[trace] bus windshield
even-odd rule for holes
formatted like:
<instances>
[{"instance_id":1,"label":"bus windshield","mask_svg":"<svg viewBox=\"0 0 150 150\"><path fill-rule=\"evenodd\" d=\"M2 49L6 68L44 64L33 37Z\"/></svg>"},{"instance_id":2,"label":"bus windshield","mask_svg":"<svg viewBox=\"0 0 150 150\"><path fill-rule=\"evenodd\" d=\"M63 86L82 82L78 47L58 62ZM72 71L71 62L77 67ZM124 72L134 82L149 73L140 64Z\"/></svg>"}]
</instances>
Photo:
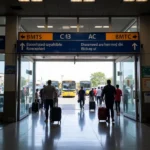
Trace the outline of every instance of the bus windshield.
<instances>
[{"instance_id":1,"label":"bus windshield","mask_svg":"<svg viewBox=\"0 0 150 150\"><path fill-rule=\"evenodd\" d=\"M62 89L65 90L75 90L76 88L76 86L75 81L63 81L62 84Z\"/></svg>"},{"instance_id":2,"label":"bus windshield","mask_svg":"<svg viewBox=\"0 0 150 150\"><path fill-rule=\"evenodd\" d=\"M85 89L90 89L91 87L91 82L87 81L83 82L84 81L80 82L80 87L87 88Z\"/></svg>"}]
</instances>

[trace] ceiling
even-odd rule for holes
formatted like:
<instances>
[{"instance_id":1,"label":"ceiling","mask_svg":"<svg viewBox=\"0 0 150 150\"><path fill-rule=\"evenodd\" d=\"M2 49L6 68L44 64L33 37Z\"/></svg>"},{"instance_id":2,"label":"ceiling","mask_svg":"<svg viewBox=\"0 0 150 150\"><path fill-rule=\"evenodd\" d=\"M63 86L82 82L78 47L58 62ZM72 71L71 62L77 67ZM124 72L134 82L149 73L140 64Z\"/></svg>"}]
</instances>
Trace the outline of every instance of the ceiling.
<instances>
[{"instance_id":1,"label":"ceiling","mask_svg":"<svg viewBox=\"0 0 150 150\"><path fill-rule=\"evenodd\" d=\"M67 61L75 61L73 60L78 61L121 61L132 56L128 55L114 55L110 54L104 55L100 54L102 55L93 55L92 53L92 56L88 54L71 54L73 55L69 54L71 55L64 54L60 55L56 54L51 54L46 55L22 55L22 61L34 60L39 61L64 61L62 62Z\"/></svg>"},{"instance_id":2,"label":"ceiling","mask_svg":"<svg viewBox=\"0 0 150 150\"><path fill-rule=\"evenodd\" d=\"M41 16L45 15L52 16L129 16L146 14L150 14L150 0L146 3L122 3L121 0L98 0L94 3L71 3L70 0L45 0L41 3L19 3L18 0L0 0L0 15L13 14L29 16Z\"/></svg>"}]
</instances>

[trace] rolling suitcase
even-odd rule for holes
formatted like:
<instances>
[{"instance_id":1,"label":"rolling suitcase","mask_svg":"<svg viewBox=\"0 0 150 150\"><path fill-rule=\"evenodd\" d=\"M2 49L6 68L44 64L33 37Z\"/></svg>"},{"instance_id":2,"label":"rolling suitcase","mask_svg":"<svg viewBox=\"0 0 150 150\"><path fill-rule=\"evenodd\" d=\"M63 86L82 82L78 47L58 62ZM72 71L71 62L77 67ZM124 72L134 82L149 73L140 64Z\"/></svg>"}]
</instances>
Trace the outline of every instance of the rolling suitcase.
<instances>
[{"instance_id":1,"label":"rolling suitcase","mask_svg":"<svg viewBox=\"0 0 150 150\"><path fill-rule=\"evenodd\" d=\"M106 120L107 118L107 109L104 107L99 107L98 110L98 117L99 121L102 120Z\"/></svg>"},{"instance_id":2,"label":"rolling suitcase","mask_svg":"<svg viewBox=\"0 0 150 150\"><path fill-rule=\"evenodd\" d=\"M34 112L38 112L39 110L39 103L37 102L33 102L32 105L32 111Z\"/></svg>"},{"instance_id":3,"label":"rolling suitcase","mask_svg":"<svg viewBox=\"0 0 150 150\"><path fill-rule=\"evenodd\" d=\"M95 110L96 105L95 107L95 101L90 101L89 104L89 110Z\"/></svg>"},{"instance_id":4,"label":"rolling suitcase","mask_svg":"<svg viewBox=\"0 0 150 150\"><path fill-rule=\"evenodd\" d=\"M61 123L61 114L62 112L60 107L53 107L50 112L50 119L52 122L57 121Z\"/></svg>"}]
</instances>

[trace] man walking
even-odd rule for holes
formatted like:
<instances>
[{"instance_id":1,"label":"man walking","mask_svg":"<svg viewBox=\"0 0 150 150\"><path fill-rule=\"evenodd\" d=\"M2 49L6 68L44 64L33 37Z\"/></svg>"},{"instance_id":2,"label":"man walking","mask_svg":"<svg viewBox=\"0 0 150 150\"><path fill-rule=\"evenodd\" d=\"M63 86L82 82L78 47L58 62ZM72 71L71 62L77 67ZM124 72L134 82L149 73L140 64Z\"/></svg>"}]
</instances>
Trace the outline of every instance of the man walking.
<instances>
[{"instance_id":1,"label":"man walking","mask_svg":"<svg viewBox=\"0 0 150 150\"><path fill-rule=\"evenodd\" d=\"M78 97L80 104L80 109L84 109L85 99L85 90L84 92L83 87L81 87L80 91L79 89Z\"/></svg>"},{"instance_id":2,"label":"man walking","mask_svg":"<svg viewBox=\"0 0 150 150\"><path fill-rule=\"evenodd\" d=\"M49 80L48 83L47 87L46 85L43 92L44 93L45 101L45 110L46 108L45 113L46 118L45 122L49 121L48 120L48 117L49 105L51 110L52 109L54 104L53 105L53 101L55 97L57 92L55 88L55 86L54 88L51 84L51 80Z\"/></svg>"},{"instance_id":3,"label":"man walking","mask_svg":"<svg viewBox=\"0 0 150 150\"><path fill-rule=\"evenodd\" d=\"M110 120L110 112L108 111L111 111L111 116L113 124L114 122L114 112L113 108L114 102L114 98L116 94L116 90L114 86L111 85L111 81L109 80L107 80L107 84L104 88L102 94L102 98L103 98L105 94L105 100L107 111L107 120L106 120L109 124Z\"/></svg>"}]
</instances>

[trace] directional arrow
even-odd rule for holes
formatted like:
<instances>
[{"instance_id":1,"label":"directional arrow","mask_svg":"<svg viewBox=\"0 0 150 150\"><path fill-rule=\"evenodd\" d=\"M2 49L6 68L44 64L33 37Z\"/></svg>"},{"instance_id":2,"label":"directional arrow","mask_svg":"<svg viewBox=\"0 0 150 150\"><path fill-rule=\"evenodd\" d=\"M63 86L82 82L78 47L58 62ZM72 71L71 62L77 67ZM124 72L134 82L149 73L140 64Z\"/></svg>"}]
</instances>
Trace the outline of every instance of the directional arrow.
<instances>
[{"instance_id":1,"label":"directional arrow","mask_svg":"<svg viewBox=\"0 0 150 150\"><path fill-rule=\"evenodd\" d=\"M137 35L135 35L132 37L136 39L137 37Z\"/></svg>"},{"instance_id":2,"label":"directional arrow","mask_svg":"<svg viewBox=\"0 0 150 150\"><path fill-rule=\"evenodd\" d=\"M21 38L24 39L26 37L23 35L21 35Z\"/></svg>"},{"instance_id":3,"label":"directional arrow","mask_svg":"<svg viewBox=\"0 0 150 150\"><path fill-rule=\"evenodd\" d=\"M135 43L133 43L132 46L134 49L135 51L137 46L139 46Z\"/></svg>"},{"instance_id":4,"label":"directional arrow","mask_svg":"<svg viewBox=\"0 0 150 150\"><path fill-rule=\"evenodd\" d=\"M24 50L25 45L26 44L22 43L19 45L21 46L21 50Z\"/></svg>"}]
</instances>

